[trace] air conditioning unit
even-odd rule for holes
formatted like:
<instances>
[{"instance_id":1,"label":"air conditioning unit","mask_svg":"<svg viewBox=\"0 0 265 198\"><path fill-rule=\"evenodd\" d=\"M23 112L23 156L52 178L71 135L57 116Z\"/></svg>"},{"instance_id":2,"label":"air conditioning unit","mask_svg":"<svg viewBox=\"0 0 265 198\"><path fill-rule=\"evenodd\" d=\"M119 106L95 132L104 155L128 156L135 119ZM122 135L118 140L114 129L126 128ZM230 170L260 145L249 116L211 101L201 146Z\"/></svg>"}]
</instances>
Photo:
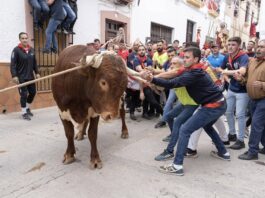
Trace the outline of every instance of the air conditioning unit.
<instances>
[{"instance_id":1,"label":"air conditioning unit","mask_svg":"<svg viewBox=\"0 0 265 198\"><path fill-rule=\"evenodd\" d=\"M114 3L117 5L128 5L128 4L133 2L133 0L114 0Z\"/></svg>"}]
</instances>

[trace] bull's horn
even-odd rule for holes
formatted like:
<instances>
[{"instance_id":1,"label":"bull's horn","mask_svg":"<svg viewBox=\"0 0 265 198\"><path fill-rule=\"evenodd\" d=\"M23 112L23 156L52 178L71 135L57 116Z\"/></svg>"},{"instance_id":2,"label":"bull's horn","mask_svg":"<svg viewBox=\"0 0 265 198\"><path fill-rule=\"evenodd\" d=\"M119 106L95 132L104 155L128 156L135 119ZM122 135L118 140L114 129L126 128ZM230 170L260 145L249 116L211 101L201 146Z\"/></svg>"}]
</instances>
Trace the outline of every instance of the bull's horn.
<instances>
[{"instance_id":1,"label":"bull's horn","mask_svg":"<svg viewBox=\"0 0 265 198\"><path fill-rule=\"evenodd\" d=\"M89 66L96 68L98 68L101 64L103 57L102 55L98 54L93 54L95 55L90 55L83 57L80 61L81 65L86 66L84 67Z\"/></svg>"}]
</instances>

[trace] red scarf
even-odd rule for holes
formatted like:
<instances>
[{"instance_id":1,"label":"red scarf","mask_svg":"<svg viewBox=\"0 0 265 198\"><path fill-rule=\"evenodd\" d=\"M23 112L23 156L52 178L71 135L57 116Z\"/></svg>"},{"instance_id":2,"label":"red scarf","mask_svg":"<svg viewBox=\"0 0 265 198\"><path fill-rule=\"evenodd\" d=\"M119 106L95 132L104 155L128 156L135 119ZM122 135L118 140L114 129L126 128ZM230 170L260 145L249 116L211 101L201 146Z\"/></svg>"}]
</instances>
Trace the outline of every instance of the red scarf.
<instances>
[{"instance_id":1,"label":"red scarf","mask_svg":"<svg viewBox=\"0 0 265 198\"><path fill-rule=\"evenodd\" d=\"M138 55L137 58L139 59L142 69L146 68L145 67L144 63L146 62L147 58L146 56L141 57L141 56Z\"/></svg>"},{"instance_id":2,"label":"red scarf","mask_svg":"<svg viewBox=\"0 0 265 198\"><path fill-rule=\"evenodd\" d=\"M233 69L234 71L235 67L234 69L232 62L233 64L234 59L235 60L241 56L247 54L243 51L241 50L239 50L237 54L235 54L237 55L232 58L229 54L229 61L228 59L231 69Z\"/></svg>"},{"instance_id":3,"label":"red scarf","mask_svg":"<svg viewBox=\"0 0 265 198\"><path fill-rule=\"evenodd\" d=\"M205 64L199 63L197 64L196 64L190 67L186 68L182 66L182 67L178 69L177 73L177 77L178 76L182 74L186 71L190 71L194 69L201 69L206 70L207 68L207 66L203 65Z\"/></svg>"},{"instance_id":4,"label":"red scarf","mask_svg":"<svg viewBox=\"0 0 265 198\"><path fill-rule=\"evenodd\" d=\"M26 53L28 53L30 49L30 45L25 46L27 47L22 47L24 46L20 43L19 43L18 47L24 51Z\"/></svg>"},{"instance_id":5,"label":"red scarf","mask_svg":"<svg viewBox=\"0 0 265 198\"><path fill-rule=\"evenodd\" d=\"M263 58L256 58L257 61L264 61L265 59L265 57L261 57Z\"/></svg>"}]
</instances>

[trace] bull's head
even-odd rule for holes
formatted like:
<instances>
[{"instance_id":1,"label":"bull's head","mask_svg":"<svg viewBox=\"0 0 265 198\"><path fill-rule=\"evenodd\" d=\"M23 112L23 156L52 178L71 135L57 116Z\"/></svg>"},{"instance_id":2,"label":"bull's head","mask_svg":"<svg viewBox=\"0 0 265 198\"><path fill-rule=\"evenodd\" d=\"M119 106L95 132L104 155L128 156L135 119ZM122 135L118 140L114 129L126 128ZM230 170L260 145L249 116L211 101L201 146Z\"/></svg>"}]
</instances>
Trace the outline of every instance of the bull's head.
<instances>
[{"instance_id":1,"label":"bull's head","mask_svg":"<svg viewBox=\"0 0 265 198\"><path fill-rule=\"evenodd\" d=\"M95 54L90 56L86 56L81 59L81 63L84 67L83 73L85 72L87 76L87 81L88 85L87 96L92 101L92 106L96 112L102 115L102 117L106 119L115 117L118 115L119 105L120 99L125 90L127 86L127 76L126 67L124 62L121 58L116 55L110 54Z\"/></svg>"}]
</instances>

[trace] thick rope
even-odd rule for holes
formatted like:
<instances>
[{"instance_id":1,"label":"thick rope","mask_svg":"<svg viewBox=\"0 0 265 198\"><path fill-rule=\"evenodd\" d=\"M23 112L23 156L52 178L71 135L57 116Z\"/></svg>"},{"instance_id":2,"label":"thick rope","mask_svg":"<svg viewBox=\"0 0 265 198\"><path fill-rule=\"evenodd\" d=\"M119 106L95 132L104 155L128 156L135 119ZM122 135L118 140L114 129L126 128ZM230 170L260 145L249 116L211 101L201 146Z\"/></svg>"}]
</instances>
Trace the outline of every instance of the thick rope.
<instances>
[{"instance_id":1,"label":"thick rope","mask_svg":"<svg viewBox=\"0 0 265 198\"><path fill-rule=\"evenodd\" d=\"M0 90L0 93L14 89L26 86L30 84L37 83L35 82L41 81L47 79L56 77L70 72L81 69L85 67L92 66L90 67L98 68L100 65L102 61L104 55L109 53L105 53L103 54L95 54L91 56L87 56L85 61L89 63L83 64L82 62L82 58L79 63L73 63L77 66L66 70L49 75L36 79L20 84L5 88Z\"/></svg>"}]
</instances>

